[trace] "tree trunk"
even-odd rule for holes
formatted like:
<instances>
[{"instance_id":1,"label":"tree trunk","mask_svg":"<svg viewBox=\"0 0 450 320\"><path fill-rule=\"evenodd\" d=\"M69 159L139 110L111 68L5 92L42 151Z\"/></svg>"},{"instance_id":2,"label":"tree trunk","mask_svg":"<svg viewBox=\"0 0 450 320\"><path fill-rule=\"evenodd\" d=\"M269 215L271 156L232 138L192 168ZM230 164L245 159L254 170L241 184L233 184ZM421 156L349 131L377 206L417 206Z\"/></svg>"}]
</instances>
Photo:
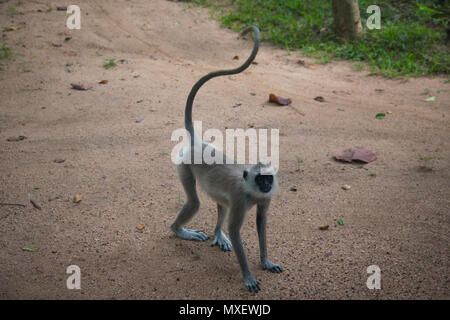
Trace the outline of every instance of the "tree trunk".
<instances>
[{"instance_id":1,"label":"tree trunk","mask_svg":"<svg viewBox=\"0 0 450 320\"><path fill-rule=\"evenodd\" d=\"M334 29L335 33L347 39L352 40L357 38L363 34L363 29L360 17L360 13L358 4L358 0L332 0L332 6L334 21Z\"/></svg>"}]
</instances>

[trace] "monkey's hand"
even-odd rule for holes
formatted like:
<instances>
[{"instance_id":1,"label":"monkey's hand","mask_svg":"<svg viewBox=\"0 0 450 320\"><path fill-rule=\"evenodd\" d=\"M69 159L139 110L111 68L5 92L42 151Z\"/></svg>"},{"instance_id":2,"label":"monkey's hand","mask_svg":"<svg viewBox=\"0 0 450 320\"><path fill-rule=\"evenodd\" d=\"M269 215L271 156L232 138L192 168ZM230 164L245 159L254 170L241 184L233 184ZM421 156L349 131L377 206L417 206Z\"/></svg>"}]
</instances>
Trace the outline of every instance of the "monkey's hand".
<instances>
[{"instance_id":1,"label":"monkey's hand","mask_svg":"<svg viewBox=\"0 0 450 320\"><path fill-rule=\"evenodd\" d=\"M251 275L244 278L244 282L246 286L249 291L249 292L253 292L257 293L260 289L259 284L259 282Z\"/></svg>"},{"instance_id":2,"label":"monkey's hand","mask_svg":"<svg viewBox=\"0 0 450 320\"><path fill-rule=\"evenodd\" d=\"M212 246L218 245L222 251L229 251L232 249L232 245L228 238L226 236L221 230L220 232L216 234L212 243L211 242L211 246Z\"/></svg>"},{"instance_id":3,"label":"monkey's hand","mask_svg":"<svg viewBox=\"0 0 450 320\"><path fill-rule=\"evenodd\" d=\"M264 270L268 270L275 273L280 273L284 270L283 269L280 265L272 263L270 260L266 259L262 264L262 266Z\"/></svg>"}]
</instances>

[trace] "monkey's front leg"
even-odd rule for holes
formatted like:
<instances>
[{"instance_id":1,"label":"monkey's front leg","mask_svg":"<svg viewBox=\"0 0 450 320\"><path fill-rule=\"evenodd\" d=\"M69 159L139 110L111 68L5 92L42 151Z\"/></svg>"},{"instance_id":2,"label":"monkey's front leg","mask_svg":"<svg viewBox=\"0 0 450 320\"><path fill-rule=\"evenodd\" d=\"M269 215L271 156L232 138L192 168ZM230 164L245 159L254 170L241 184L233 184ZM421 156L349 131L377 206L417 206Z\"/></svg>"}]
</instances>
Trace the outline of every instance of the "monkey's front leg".
<instances>
[{"instance_id":1,"label":"monkey's front leg","mask_svg":"<svg viewBox=\"0 0 450 320\"><path fill-rule=\"evenodd\" d=\"M242 273L244 282L247 288L251 292L257 292L260 290L259 283L253 276L249 268L246 255L244 249L241 239L240 235L240 231L245 215L245 210L231 207L229 214L230 214L229 221L229 233L231 241L234 251L236 255L241 268Z\"/></svg>"},{"instance_id":2,"label":"monkey's front leg","mask_svg":"<svg viewBox=\"0 0 450 320\"><path fill-rule=\"evenodd\" d=\"M270 200L269 200L257 205L257 215L256 219L257 229L259 241L261 262L263 269L266 269L272 272L279 273L283 271L283 269L280 265L272 263L268 258L267 252L266 237L267 210L270 204Z\"/></svg>"}]
</instances>

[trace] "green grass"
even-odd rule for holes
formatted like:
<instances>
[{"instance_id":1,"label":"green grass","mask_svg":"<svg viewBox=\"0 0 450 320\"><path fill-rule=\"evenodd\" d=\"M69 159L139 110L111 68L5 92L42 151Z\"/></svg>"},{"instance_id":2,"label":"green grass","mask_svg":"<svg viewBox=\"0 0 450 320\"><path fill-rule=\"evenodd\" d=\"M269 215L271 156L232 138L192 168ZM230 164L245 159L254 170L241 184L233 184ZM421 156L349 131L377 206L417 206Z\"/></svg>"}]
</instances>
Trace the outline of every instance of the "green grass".
<instances>
[{"instance_id":1,"label":"green grass","mask_svg":"<svg viewBox=\"0 0 450 320\"><path fill-rule=\"evenodd\" d=\"M10 57L12 53L11 49L8 47L6 43L3 43L1 47L0 48L0 59L5 59Z\"/></svg>"},{"instance_id":2,"label":"green grass","mask_svg":"<svg viewBox=\"0 0 450 320\"><path fill-rule=\"evenodd\" d=\"M23 72L29 73L27 72L32 72L32 68L29 66L25 64L24 64L23 68Z\"/></svg>"},{"instance_id":3,"label":"green grass","mask_svg":"<svg viewBox=\"0 0 450 320\"><path fill-rule=\"evenodd\" d=\"M115 58L109 58L107 59L106 59L103 66L105 69L109 69L114 67L118 65L117 64Z\"/></svg>"},{"instance_id":4,"label":"green grass","mask_svg":"<svg viewBox=\"0 0 450 320\"><path fill-rule=\"evenodd\" d=\"M364 68L364 64L360 61L356 62L352 67L352 70L357 71L362 71Z\"/></svg>"},{"instance_id":5,"label":"green grass","mask_svg":"<svg viewBox=\"0 0 450 320\"><path fill-rule=\"evenodd\" d=\"M300 50L305 54L314 57L317 63L326 63L336 57L368 64L370 73L393 77L403 75L417 76L450 72L450 59L445 41L449 18L449 13L443 11L437 1L427 0L417 1L360 0L359 4L362 22L365 30L364 36L354 42L348 42L336 36L332 30L332 18L331 0L324 1L304 0L195 0L196 5L211 7L212 15L221 21L222 25L237 31L248 25L256 25L261 29L263 39L289 51ZM369 30L366 26L366 20L370 15L366 13L366 8L374 3L381 8L381 29ZM358 64L355 68L360 69L363 64Z\"/></svg>"},{"instance_id":6,"label":"green grass","mask_svg":"<svg viewBox=\"0 0 450 320\"><path fill-rule=\"evenodd\" d=\"M433 170L432 163L433 157L428 156L424 156L420 154L418 156L420 161L422 161L422 165L420 167L421 170L427 171L431 171Z\"/></svg>"},{"instance_id":7,"label":"green grass","mask_svg":"<svg viewBox=\"0 0 450 320\"><path fill-rule=\"evenodd\" d=\"M8 10L10 15L12 16L17 14L17 8L15 7L9 7Z\"/></svg>"}]
</instances>

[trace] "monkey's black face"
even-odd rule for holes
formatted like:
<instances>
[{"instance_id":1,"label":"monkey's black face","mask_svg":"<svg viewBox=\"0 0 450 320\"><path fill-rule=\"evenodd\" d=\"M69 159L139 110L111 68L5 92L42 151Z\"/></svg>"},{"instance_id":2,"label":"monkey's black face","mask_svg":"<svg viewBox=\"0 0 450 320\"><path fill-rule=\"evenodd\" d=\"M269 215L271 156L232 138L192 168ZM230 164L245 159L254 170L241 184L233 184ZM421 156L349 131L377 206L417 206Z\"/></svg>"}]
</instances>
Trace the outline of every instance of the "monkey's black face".
<instances>
[{"instance_id":1,"label":"monkey's black face","mask_svg":"<svg viewBox=\"0 0 450 320\"><path fill-rule=\"evenodd\" d=\"M265 175L257 174L255 178L255 182L258 186L261 191L261 192L266 193L270 191L271 191L274 179L272 175Z\"/></svg>"}]
</instances>

